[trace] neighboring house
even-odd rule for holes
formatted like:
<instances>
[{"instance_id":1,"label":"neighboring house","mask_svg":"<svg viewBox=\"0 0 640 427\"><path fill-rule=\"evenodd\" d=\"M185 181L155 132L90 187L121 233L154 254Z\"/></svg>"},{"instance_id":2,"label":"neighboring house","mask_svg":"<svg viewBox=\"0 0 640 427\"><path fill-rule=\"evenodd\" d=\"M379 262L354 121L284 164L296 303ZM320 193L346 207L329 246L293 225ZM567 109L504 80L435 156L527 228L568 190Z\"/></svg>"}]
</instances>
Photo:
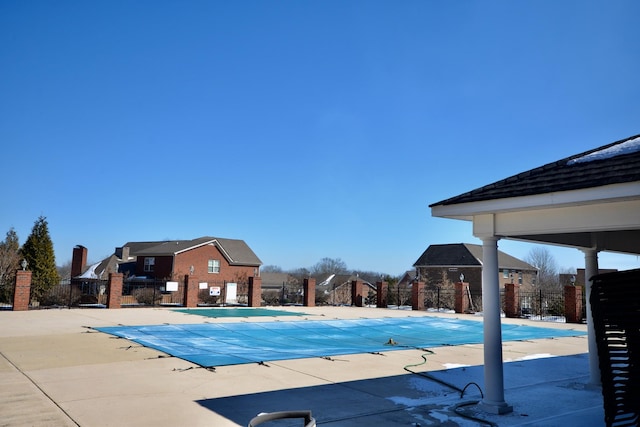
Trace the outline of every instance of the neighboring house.
<instances>
[{"instance_id":1,"label":"neighboring house","mask_svg":"<svg viewBox=\"0 0 640 427\"><path fill-rule=\"evenodd\" d=\"M400 278L398 282L398 286L403 287L407 287L411 285L415 280L417 276L416 274L417 274L415 269L411 270L409 270L404 273Z\"/></svg>"},{"instance_id":2,"label":"neighboring house","mask_svg":"<svg viewBox=\"0 0 640 427\"><path fill-rule=\"evenodd\" d=\"M472 293L479 294L482 289L482 245L458 243L460 244L442 244L430 245L414 264L418 279L429 285L434 285L459 282L462 273L464 276L464 282L467 282ZM521 290L525 291L532 290L537 276L537 269L529 264L502 251L498 251L499 281L501 288L507 283L514 283L522 285Z\"/></svg>"},{"instance_id":3,"label":"neighboring house","mask_svg":"<svg viewBox=\"0 0 640 427\"><path fill-rule=\"evenodd\" d=\"M268 305L275 305L285 303L295 303L302 302L303 286L302 282L299 278L287 273L261 272L261 284L263 301Z\"/></svg>"},{"instance_id":4,"label":"neighboring house","mask_svg":"<svg viewBox=\"0 0 640 427\"><path fill-rule=\"evenodd\" d=\"M333 305L352 305L352 282L360 279L363 283L363 294L366 304L374 304L377 291L376 285L364 280L357 275L347 274L332 274L325 277L321 277L317 284L317 293L321 292L325 294L327 303Z\"/></svg>"},{"instance_id":5,"label":"neighboring house","mask_svg":"<svg viewBox=\"0 0 640 427\"><path fill-rule=\"evenodd\" d=\"M196 239L148 242L129 242L115 250L114 254L94 265L86 266L87 248L80 246L74 247L71 278L75 280L107 279L109 273L123 273L126 278L143 278L161 280L179 280L187 275L198 281L214 283L244 281L251 276L259 276L260 260L243 240L230 239L204 236Z\"/></svg>"},{"instance_id":6,"label":"neighboring house","mask_svg":"<svg viewBox=\"0 0 640 427\"><path fill-rule=\"evenodd\" d=\"M283 287L286 289L292 288L302 288L302 283L299 279L292 275L288 273L262 272L261 275L261 285L263 290L277 290L282 291Z\"/></svg>"}]
</instances>

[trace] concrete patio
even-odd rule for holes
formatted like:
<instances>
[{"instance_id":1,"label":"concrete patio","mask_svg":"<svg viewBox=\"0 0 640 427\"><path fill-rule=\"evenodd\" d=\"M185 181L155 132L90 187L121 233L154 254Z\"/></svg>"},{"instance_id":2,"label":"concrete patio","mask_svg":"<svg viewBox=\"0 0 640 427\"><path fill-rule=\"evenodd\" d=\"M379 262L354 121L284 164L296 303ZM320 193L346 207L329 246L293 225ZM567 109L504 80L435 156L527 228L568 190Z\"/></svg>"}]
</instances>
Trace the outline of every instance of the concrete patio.
<instances>
[{"instance_id":1,"label":"concrete patio","mask_svg":"<svg viewBox=\"0 0 640 427\"><path fill-rule=\"evenodd\" d=\"M206 318L161 308L112 310L90 309L63 309L20 312L0 311L0 376L3 386L0 392L0 410L3 426L112 426L135 425L246 426L251 418L261 412L310 409L320 426L425 426L429 425L468 426L484 425L515 426L604 426L601 389L589 386L589 367L586 336L509 342L503 344L505 367L505 399L515 410L507 415L491 415L478 410L475 404L483 387L483 345L479 344L393 351L380 353L288 360L207 369L132 342L95 331L93 327L118 325L185 324L189 323L275 321L279 318ZM290 307L284 309L308 314L287 320L305 320L426 316L458 317L482 321L478 316L367 308L335 307ZM585 325L501 319L506 322L549 328L587 330ZM445 384L465 389L464 396ZM272 425L302 425L298 423L276 423Z\"/></svg>"}]
</instances>

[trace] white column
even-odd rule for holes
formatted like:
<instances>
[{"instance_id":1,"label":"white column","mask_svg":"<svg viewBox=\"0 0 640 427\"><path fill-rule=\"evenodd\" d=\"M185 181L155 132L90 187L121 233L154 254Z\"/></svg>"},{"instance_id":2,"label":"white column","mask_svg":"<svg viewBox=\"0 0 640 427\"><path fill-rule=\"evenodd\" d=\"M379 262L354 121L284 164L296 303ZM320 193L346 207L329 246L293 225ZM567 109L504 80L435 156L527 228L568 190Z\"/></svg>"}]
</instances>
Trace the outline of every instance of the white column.
<instances>
[{"instance_id":1,"label":"white column","mask_svg":"<svg viewBox=\"0 0 640 427\"><path fill-rule=\"evenodd\" d=\"M483 247L482 292L484 339L484 382L485 388L484 397L480 405L483 410L496 414L503 414L511 412L513 408L504 401L504 393L503 362L502 350L500 294L497 237L482 237Z\"/></svg>"},{"instance_id":2,"label":"white column","mask_svg":"<svg viewBox=\"0 0 640 427\"><path fill-rule=\"evenodd\" d=\"M592 284L590 278L598 274L599 269L598 264L598 252L594 249L587 249L583 251L585 255L585 283L586 311L588 334L589 368L590 372L590 384L596 385L600 385L601 381L599 365L599 360L595 335L595 329L593 321L590 300Z\"/></svg>"}]
</instances>

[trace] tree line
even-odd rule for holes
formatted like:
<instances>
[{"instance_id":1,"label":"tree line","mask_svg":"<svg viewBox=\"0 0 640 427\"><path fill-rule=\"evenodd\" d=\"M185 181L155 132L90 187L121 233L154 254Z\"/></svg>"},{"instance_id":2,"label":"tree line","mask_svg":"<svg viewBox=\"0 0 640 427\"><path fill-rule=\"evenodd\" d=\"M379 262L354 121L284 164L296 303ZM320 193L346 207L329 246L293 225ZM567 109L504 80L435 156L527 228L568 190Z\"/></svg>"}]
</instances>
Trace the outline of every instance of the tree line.
<instances>
[{"instance_id":1,"label":"tree line","mask_svg":"<svg viewBox=\"0 0 640 427\"><path fill-rule=\"evenodd\" d=\"M55 255L46 217L40 216L35 222L30 234L21 247L18 235L13 227L7 232L4 240L0 242L0 301L5 302L11 300L17 270L24 268L32 272L32 291L35 296L39 295L60 283L60 277L55 260Z\"/></svg>"},{"instance_id":2,"label":"tree line","mask_svg":"<svg viewBox=\"0 0 640 427\"><path fill-rule=\"evenodd\" d=\"M347 274L357 276L363 280L373 284L380 280L397 280L398 278L385 273L362 270L350 270L345 262L339 258L334 258L326 257L309 267L303 267L290 270L284 270L280 267L276 265L268 265L261 267L260 271L266 273L285 273L297 278L304 279L302 278L313 277L317 279L323 279L332 274L341 275Z\"/></svg>"}]
</instances>

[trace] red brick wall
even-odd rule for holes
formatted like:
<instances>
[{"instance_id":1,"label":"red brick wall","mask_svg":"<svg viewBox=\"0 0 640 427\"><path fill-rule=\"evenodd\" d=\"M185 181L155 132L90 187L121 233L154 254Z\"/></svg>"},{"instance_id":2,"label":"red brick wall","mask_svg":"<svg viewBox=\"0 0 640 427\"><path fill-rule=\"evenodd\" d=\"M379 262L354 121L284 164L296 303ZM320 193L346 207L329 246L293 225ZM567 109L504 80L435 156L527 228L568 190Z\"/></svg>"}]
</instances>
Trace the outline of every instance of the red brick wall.
<instances>
[{"instance_id":1,"label":"red brick wall","mask_svg":"<svg viewBox=\"0 0 640 427\"><path fill-rule=\"evenodd\" d=\"M351 285L352 287L352 305L359 307L362 307L364 302L363 293L363 284L362 280L353 280Z\"/></svg>"},{"instance_id":2,"label":"red brick wall","mask_svg":"<svg viewBox=\"0 0 640 427\"><path fill-rule=\"evenodd\" d=\"M469 284L469 289L473 295L479 295L482 291L482 267L419 267L418 272L427 285L434 285L443 283L443 274L450 283L455 283L460 282L460 274L464 274L464 281ZM501 269L498 275L499 286L502 287L511 282L512 279L515 284L519 284L518 276L518 272L514 272L512 277L509 275L505 279L503 270ZM532 289L535 276L535 272L523 272L523 277L522 290L527 291Z\"/></svg>"},{"instance_id":3,"label":"red brick wall","mask_svg":"<svg viewBox=\"0 0 640 427\"><path fill-rule=\"evenodd\" d=\"M469 284L465 282L458 282L454 284L455 292L454 309L456 313L469 313L469 303L468 290Z\"/></svg>"},{"instance_id":4,"label":"red brick wall","mask_svg":"<svg viewBox=\"0 0 640 427\"><path fill-rule=\"evenodd\" d=\"M165 279L171 279L171 276L173 264L173 256L153 256L155 259L155 263L152 271L144 271L145 258L150 258L146 256L138 256L136 262L136 276L145 276L150 278Z\"/></svg>"},{"instance_id":5,"label":"red brick wall","mask_svg":"<svg viewBox=\"0 0 640 427\"><path fill-rule=\"evenodd\" d=\"M252 276L248 278L249 283L248 284L248 307L260 307L262 302L261 278Z\"/></svg>"},{"instance_id":6,"label":"red brick wall","mask_svg":"<svg viewBox=\"0 0 640 427\"><path fill-rule=\"evenodd\" d=\"M174 277L180 277L185 275L189 275L201 282L247 282L249 277L257 275L259 271L258 266L231 266L216 245L205 245L179 254L175 258L174 272ZM208 261L211 259L220 260L220 273L208 273ZM191 272L191 266L195 267L192 275Z\"/></svg>"},{"instance_id":7,"label":"red brick wall","mask_svg":"<svg viewBox=\"0 0 640 427\"><path fill-rule=\"evenodd\" d=\"M504 301L505 299L505 316L510 318L514 318L519 317L520 312L519 305L519 292L520 286L516 283L506 283L505 286Z\"/></svg>"},{"instance_id":8,"label":"red brick wall","mask_svg":"<svg viewBox=\"0 0 640 427\"><path fill-rule=\"evenodd\" d=\"M83 273L85 267L87 262L87 255L88 251L86 247L81 246L77 246L73 248L72 258L71 273L71 277L75 277Z\"/></svg>"},{"instance_id":9,"label":"red brick wall","mask_svg":"<svg viewBox=\"0 0 640 427\"><path fill-rule=\"evenodd\" d=\"M16 272L14 296L13 301L13 311L23 311L28 310L29 306L30 298L30 294L32 271L20 270Z\"/></svg>"},{"instance_id":10,"label":"red brick wall","mask_svg":"<svg viewBox=\"0 0 640 427\"><path fill-rule=\"evenodd\" d=\"M108 293L107 308L112 309L117 309L121 308L122 299L123 279L123 274L119 273L109 273L108 280Z\"/></svg>"},{"instance_id":11,"label":"red brick wall","mask_svg":"<svg viewBox=\"0 0 640 427\"><path fill-rule=\"evenodd\" d=\"M412 283L412 310L425 310L424 295L424 291L425 283L421 281Z\"/></svg>"},{"instance_id":12,"label":"red brick wall","mask_svg":"<svg viewBox=\"0 0 640 427\"><path fill-rule=\"evenodd\" d=\"M581 323L582 319L582 289L584 289L580 286L565 286L564 289L565 311L565 318L567 323Z\"/></svg>"},{"instance_id":13,"label":"red brick wall","mask_svg":"<svg viewBox=\"0 0 640 427\"><path fill-rule=\"evenodd\" d=\"M193 307L197 307L199 300L199 285L198 281L194 279L190 279L190 275L184 275L184 305L191 308Z\"/></svg>"},{"instance_id":14,"label":"red brick wall","mask_svg":"<svg viewBox=\"0 0 640 427\"><path fill-rule=\"evenodd\" d=\"M376 284L377 291L376 300L378 308L387 308L388 304L388 283L385 281L378 281Z\"/></svg>"},{"instance_id":15,"label":"red brick wall","mask_svg":"<svg viewBox=\"0 0 640 427\"><path fill-rule=\"evenodd\" d=\"M311 307L315 306L316 282L316 278L305 278L303 282L303 286L304 298L303 305Z\"/></svg>"}]
</instances>

